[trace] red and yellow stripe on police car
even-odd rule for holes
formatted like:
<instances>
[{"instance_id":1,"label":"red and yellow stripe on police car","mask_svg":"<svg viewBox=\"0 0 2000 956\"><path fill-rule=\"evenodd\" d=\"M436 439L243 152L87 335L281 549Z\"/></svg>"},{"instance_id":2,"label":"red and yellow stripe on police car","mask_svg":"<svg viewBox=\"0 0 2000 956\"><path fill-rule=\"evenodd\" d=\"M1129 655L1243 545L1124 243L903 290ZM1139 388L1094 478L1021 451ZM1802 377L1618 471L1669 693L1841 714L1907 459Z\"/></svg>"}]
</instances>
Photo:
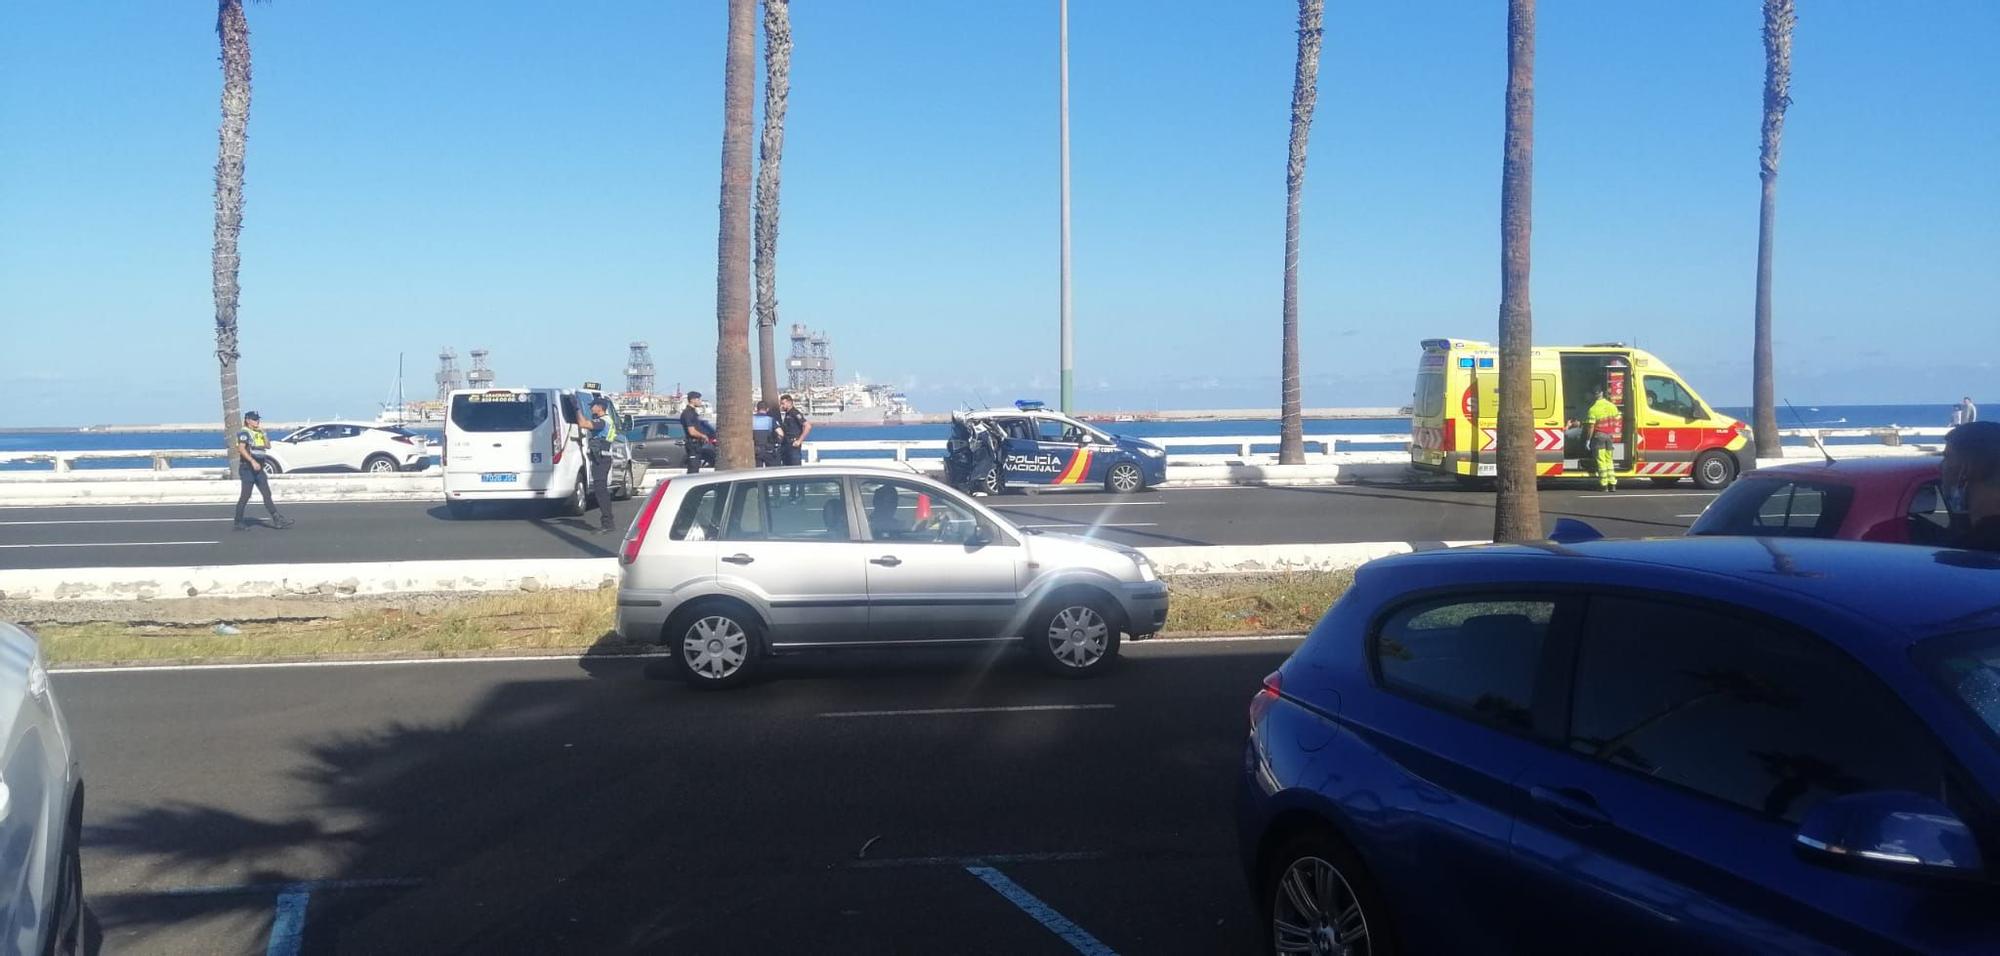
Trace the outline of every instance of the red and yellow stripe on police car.
<instances>
[{"instance_id":1,"label":"red and yellow stripe on police car","mask_svg":"<svg viewBox=\"0 0 2000 956\"><path fill-rule=\"evenodd\" d=\"M1087 449L1079 449L1063 472L1059 476L1054 483L1058 485L1068 485L1080 483L1088 473L1092 453Z\"/></svg>"}]
</instances>

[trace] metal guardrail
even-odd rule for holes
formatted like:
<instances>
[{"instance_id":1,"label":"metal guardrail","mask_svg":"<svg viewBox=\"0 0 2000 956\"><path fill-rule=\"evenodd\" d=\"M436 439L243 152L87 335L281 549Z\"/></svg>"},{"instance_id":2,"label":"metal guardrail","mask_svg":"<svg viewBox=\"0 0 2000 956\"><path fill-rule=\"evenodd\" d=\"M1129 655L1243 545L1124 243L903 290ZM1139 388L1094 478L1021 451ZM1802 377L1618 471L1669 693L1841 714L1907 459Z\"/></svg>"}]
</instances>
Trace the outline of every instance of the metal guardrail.
<instances>
[{"instance_id":1,"label":"metal guardrail","mask_svg":"<svg viewBox=\"0 0 2000 956\"><path fill-rule=\"evenodd\" d=\"M148 460L152 471L169 471L175 461L222 459L222 453L215 449L134 449L124 450L32 451L0 452L0 462L50 462L53 466L52 474L70 474L76 462L102 460ZM913 452L924 452L923 458L941 456L947 443L943 439L811 441L805 447L807 461L909 461ZM1174 454L1173 460L1185 463L1217 462L1275 455L1278 439L1276 435L1238 436L1150 436L1146 439L1170 450L1177 448L1233 448L1234 452ZM1940 438L1950 429L1943 427L1886 427L1878 428L1782 429L1780 435L1813 443L1834 439L1874 439L1884 445L1899 445L1914 438ZM1309 460L1328 460L1348 446L1387 446L1398 451L1411 440L1407 433L1388 434L1310 435L1304 437ZM826 458L828 452L839 453L835 459ZM854 456L872 451L881 455Z\"/></svg>"}]
</instances>

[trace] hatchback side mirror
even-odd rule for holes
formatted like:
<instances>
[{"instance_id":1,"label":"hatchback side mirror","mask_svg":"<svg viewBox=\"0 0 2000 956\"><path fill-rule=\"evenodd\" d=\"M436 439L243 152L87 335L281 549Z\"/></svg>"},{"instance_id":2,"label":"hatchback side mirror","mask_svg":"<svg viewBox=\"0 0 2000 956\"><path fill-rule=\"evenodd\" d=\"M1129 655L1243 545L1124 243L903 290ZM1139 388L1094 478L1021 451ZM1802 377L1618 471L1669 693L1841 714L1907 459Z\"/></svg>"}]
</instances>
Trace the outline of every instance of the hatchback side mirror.
<instances>
[{"instance_id":1,"label":"hatchback side mirror","mask_svg":"<svg viewBox=\"0 0 2000 956\"><path fill-rule=\"evenodd\" d=\"M1845 795L1827 800L1810 810L1795 835L1795 847L1803 857L1823 865L1864 870L1882 874L1932 878L1975 879L1984 876L1984 865L1976 842L1968 826L1939 801L1919 794L1896 791L1880 791Z\"/></svg>"}]
</instances>

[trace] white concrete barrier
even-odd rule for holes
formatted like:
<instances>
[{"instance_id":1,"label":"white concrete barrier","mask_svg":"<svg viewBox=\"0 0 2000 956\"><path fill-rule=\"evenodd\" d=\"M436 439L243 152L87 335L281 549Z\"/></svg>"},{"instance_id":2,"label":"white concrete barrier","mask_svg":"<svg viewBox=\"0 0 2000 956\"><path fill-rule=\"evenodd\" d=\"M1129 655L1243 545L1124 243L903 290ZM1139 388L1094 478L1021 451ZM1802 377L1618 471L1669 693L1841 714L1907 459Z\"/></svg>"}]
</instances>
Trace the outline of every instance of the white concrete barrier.
<instances>
[{"instance_id":1,"label":"white concrete barrier","mask_svg":"<svg viewBox=\"0 0 2000 956\"><path fill-rule=\"evenodd\" d=\"M615 558L447 560L325 564L283 564L164 567L0 570L0 600L69 602L313 596L331 597L468 592L484 593L612 587L617 583L619 567ZM1323 571L1357 567L1380 556L1480 542L1379 542L1287 545L1166 547L1138 549L1168 575Z\"/></svg>"}]
</instances>

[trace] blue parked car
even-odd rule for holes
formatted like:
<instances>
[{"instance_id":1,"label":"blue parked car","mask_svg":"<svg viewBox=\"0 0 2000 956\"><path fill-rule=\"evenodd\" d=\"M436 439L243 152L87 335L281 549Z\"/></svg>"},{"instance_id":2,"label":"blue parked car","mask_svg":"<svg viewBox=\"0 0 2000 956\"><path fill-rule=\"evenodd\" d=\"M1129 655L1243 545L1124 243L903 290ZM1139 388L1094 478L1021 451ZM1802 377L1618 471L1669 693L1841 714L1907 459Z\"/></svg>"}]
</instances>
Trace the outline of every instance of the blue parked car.
<instances>
[{"instance_id":1,"label":"blue parked car","mask_svg":"<svg viewBox=\"0 0 2000 956\"><path fill-rule=\"evenodd\" d=\"M1845 541L1738 537L1439 550L1373 562L1255 698L1241 784L1241 852L1270 944L1278 952L1359 954L1516 952L1669 953L2000 952L2000 555Z\"/></svg>"}]
</instances>

